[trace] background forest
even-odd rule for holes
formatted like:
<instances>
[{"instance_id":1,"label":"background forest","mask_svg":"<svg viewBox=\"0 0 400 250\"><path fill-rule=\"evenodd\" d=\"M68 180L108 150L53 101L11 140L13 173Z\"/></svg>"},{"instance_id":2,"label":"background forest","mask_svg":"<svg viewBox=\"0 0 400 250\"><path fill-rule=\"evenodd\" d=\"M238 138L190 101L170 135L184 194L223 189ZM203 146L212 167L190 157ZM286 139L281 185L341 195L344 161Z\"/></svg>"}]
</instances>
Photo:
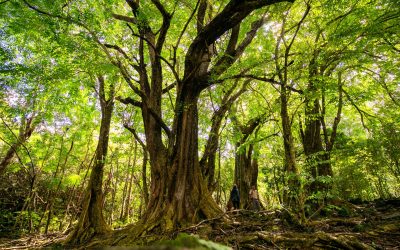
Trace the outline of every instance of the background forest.
<instances>
[{"instance_id":1,"label":"background forest","mask_svg":"<svg viewBox=\"0 0 400 250\"><path fill-rule=\"evenodd\" d=\"M30 233L71 232L75 227L75 235L83 235L78 223L86 223L96 231L120 228L144 218L149 221L161 214L166 216L159 228L166 230L214 216L218 210L225 211L233 183L238 184L244 209L248 207L248 192L252 185L257 186L263 209L289 208L302 223L312 214L336 200L363 201L400 197L400 9L398 0L352 0L348 1L302 0L291 2L271 1L240 1L232 0L120 1L108 0L92 1L2 0L0 7L0 237ZM82 221L82 213L96 214L92 207L99 207L106 226ZM218 206L206 205L197 210L193 197L204 197L209 194ZM168 207L167 203L177 213L169 218ZM83 241L86 236L77 236L77 242Z\"/></svg>"}]
</instances>

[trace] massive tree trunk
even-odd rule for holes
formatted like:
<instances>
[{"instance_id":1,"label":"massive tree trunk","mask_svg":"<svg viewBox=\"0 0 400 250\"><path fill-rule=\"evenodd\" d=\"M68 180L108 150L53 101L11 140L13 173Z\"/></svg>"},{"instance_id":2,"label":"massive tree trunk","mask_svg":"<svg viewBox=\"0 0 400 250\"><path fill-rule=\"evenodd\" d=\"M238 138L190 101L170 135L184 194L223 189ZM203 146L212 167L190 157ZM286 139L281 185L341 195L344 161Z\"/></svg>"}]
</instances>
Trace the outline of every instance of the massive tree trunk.
<instances>
[{"instance_id":1,"label":"massive tree trunk","mask_svg":"<svg viewBox=\"0 0 400 250\"><path fill-rule=\"evenodd\" d=\"M104 83L104 78L100 76L98 77L99 89L99 97L101 108L101 113L102 113L99 137L94 162L85 196L83 200L82 209L78 223L67 239L67 243L72 244L80 244L94 237L103 235L109 232L110 228L106 223L103 214L103 191L102 191L104 167L107 154L110 127L114 103L114 85L110 84L110 89L109 100L106 99Z\"/></svg>"},{"instance_id":2,"label":"massive tree trunk","mask_svg":"<svg viewBox=\"0 0 400 250\"><path fill-rule=\"evenodd\" d=\"M235 157L235 182L239 187L241 207L246 209L251 208L251 201L249 198L249 193L252 186L257 188L258 184L258 163L257 158L254 158L254 148L253 150L254 145L251 144L241 150L237 150ZM240 144L238 142L236 148L240 148Z\"/></svg>"},{"instance_id":3,"label":"massive tree trunk","mask_svg":"<svg viewBox=\"0 0 400 250\"><path fill-rule=\"evenodd\" d=\"M198 158L198 127L197 104L199 92L193 91L196 89L181 86L183 89L179 91L175 121L176 135L172 149L168 153L160 151L157 152L151 143L147 147L150 153L151 169L151 193L148 205L146 211L141 220L133 229L133 233L141 235L148 231L157 232L171 231L177 228L197 222L202 219L213 218L222 212L215 202L212 198L208 190L207 182L203 177Z\"/></svg>"},{"instance_id":4,"label":"massive tree trunk","mask_svg":"<svg viewBox=\"0 0 400 250\"><path fill-rule=\"evenodd\" d=\"M162 16L163 20L161 27L158 32L153 31L152 27L145 21L136 26L140 33L139 54L139 64L134 67L139 75L139 87L135 86L127 72L121 65L117 64L129 85L141 99L140 103L130 98L120 99L124 103L129 103L140 108L142 112L146 138L146 145L149 155L151 170L151 193L145 214L133 231L137 235L142 235L149 231L169 231L207 218L211 218L223 212L213 199L209 187L209 181L214 167L202 168L199 162L198 149L198 101L201 91L215 84L215 76L220 76L242 55L244 50L254 37L257 31L265 21L263 17L254 23L244 39L238 44L240 24L253 10L281 1L241 1L231 0L207 25L205 20L208 2L203 0L199 2L196 21L198 33L189 47L185 57L183 76L181 80L176 67L176 54L168 65L176 79L176 90L175 110L173 124L171 130L162 119L161 101L164 91L162 87L163 82L162 61L161 55L172 16L159 0L151 1ZM211 59L217 53L213 49L213 43L229 30L233 30L225 52L211 68ZM137 1L127 0L127 4L131 7L134 18L128 18L114 14L115 18L126 21L134 20L138 15L140 6ZM144 52L144 41L148 46L148 57L152 66L150 75L146 67ZM214 161L212 154L208 161ZM215 145L212 150L216 150Z\"/></svg>"}]
</instances>

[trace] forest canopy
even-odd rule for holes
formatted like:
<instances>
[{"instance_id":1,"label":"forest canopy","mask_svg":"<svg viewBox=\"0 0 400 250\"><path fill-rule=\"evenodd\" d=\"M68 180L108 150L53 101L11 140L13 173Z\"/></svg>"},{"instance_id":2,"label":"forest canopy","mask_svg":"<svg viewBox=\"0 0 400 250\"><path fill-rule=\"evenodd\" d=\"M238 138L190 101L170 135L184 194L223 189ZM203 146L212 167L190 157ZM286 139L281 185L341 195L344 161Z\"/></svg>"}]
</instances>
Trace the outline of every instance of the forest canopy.
<instances>
[{"instance_id":1,"label":"forest canopy","mask_svg":"<svg viewBox=\"0 0 400 250\"><path fill-rule=\"evenodd\" d=\"M233 185L237 185L240 195L240 209L249 209L253 206L249 192L252 186L257 187L261 210L286 208L300 224L306 223L308 217L334 201L368 201L400 197L400 10L398 0L302 0L294 1L272 0L173 0L80 1L68 0L0 0L0 237L11 234L69 232L68 243L80 244L123 227L131 231L128 242L151 232L169 232L220 216L226 211Z\"/></svg>"}]
</instances>

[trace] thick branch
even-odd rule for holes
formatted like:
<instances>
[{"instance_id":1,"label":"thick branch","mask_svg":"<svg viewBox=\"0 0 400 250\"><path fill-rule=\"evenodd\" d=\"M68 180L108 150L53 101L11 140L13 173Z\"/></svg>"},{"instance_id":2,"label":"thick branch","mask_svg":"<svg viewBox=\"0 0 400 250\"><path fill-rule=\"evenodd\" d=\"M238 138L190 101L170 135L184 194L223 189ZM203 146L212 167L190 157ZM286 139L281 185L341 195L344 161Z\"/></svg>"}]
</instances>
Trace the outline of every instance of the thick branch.
<instances>
[{"instance_id":1,"label":"thick branch","mask_svg":"<svg viewBox=\"0 0 400 250\"><path fill-rule=\"evenodd\" d=\"M210 155L215 154L218 146L219 132L221 125L222 120L227 111L228 111L234 102L245 92L248 85L250 84L251 80L247 79L243 84L240 90L236 92L236 93L232 95L233 92L236 87L236 84L231 87L225 94L223 98L221 107L215 111L212 117L212 124L202 158L201 157L200 164L202 165L206 162Z\"/></svg>"},{"instance_id":2,"label":"thick branch","mask_svg":"<svg viewBox=\"0 0 400 250\"><path fill-rule=\"evenodd\" d=\"M115 19L131 23L137 25L138 23L139 22L135 19L137 18L134 18L118 14L113 13L112 15Z\"/></svg>"},{"instance_id":3,"label":"thick branch","mask_svg":"<svg viewBox=\"0 0 400 250\"><path fill-rule=\"evenodd\" d=\"M133 127L128 126L128 124L123 124L124 127L133 134L134 138L138 141L141 146L142 146L143 150L146 150L147 148L147 146L145 144L138 135L136 131Z\"/></svg>"},{"instance_id":4,"label":"thick branch","mask_svg":"<svg viewBox=\"0 0 400 250\"><path fill-rule=\"evenodd\" d=\"M129 56L128 56L124 50L117 45L105 44L104 45L105 47L110 48L111 48L117 51L121 54L122 54L125 59L130 60Z\"/></svg>"},{"instance_id":5,"label":"thick branch","mask_svg":"<svg viewBox=\"0 0 400 250\"><path fill-rule=\"evenodd\" d=\"M147 108L150 113L156 121L162 128L164 130L168 137L170 137L172 132L171 131L168 126L167 126L163 120L152 108L148 107ZM143 107L143 103L135 100L131 98L126 98L116 97L116 99L122 103L126 104L130 104L134 106L142 108Z\"/></svg>"},{"instance_id":6,"label":"thick branch","mask_svg":"<svg viewBox=\"0 0 400 250\"><path fill-rule=\"evenodd\" d=\"M207 8L207 0L199 0L198 3L199 6L197 16L197 32L200 33L204 26L204 22Z\"/></svg>"},{"instance_id":7,"label":"thick branch","mask_svg":"<svg viewBox=\"0 0 400 250\"><path fill-rule=\"evenodd\" d=\"M173 61L173 66L175 67L176 65L177 59L177 50L181 40L188 26L195 14L201 0L198 0L196 5L190 16L186 22L182 30L181 31L176 43L174 47L173 45L174 50Z\"/></svg>"},{"instance_id":8,"label":"thick branch","mask_svg":"<svg viewBox=\"0 0 400 250\"><path fill-rule=\"evenodd\" d=\"M162 90L163 95L164 94L168 92L176 86L177 82L175 82L171 84L166 87Z\"/></svg>"},{"instance_id":9,"label":"thick branch","mask_svg":"<svg viewBox=\"0 0 400 250\"><path fill-rule=\"evenodd\" d=\"M135 100L129 97L127 98L123 98L119 96L115 98L117 99L115 100L117 100L122 103L125 104L130 104L137 107L141 108L142 106L142 102Z\"/></svg>"},{"instance_id":10,"label":"thick branch","mask_svg":"<svg viewBox=\"0 0 400 250\"><path fill-rule=\"evenodd\" d=\"M283 0L275 0L267 1L263 0L253 1L243 1L231 0L219 14L207 25L201 31L194 40L187 53L185 59L185 78L189 78L196 75L196 71L199 67L199 62L201 65L202 58L207 50L209 45L213 44L220 36L237 25L253 11L259 8L279 2Z\"/></svg>"},{"instance_id":11,"label":"thick branch","mask_svg":"<svg viewBox=\"0 0 400 250\"><path fill-rule=\"evenodd\" d=\"M172 133L170 129L165 123L163 120L152 108L148 107L148 109L150 112L150 113L157 122L165 132L170 139L172 134Z\"/></svg>"},{"instance_id":12,"label":"thick branch","mask_svg":"<svg viewBox=\"0 0 400 250\"><path fill-rule=\"evenodd\" d=\"M160 55L166 38L166 36L170 26L170 22L172 17L172 15L166 11L165 7L163 6L159 0L152 0L153 3L157 8L162 15L163 19L163 21L157 41L156 46L156 51L158 55Z\"/></svg>"},{"instance_id":13,"label":"thick branch","mask_svg":"<svg viewBox=\"0 0 400 250\"><path fill-rule=\"evenodd\" d=\"M243 53L245 49L252 41L256 35L259 29L265 22L265 18L263 17L258 20L252 23L251 30L247 32L246 36L240 44L236 47L237 42L240 28L240 25L235 26L232 30L231 36L225 53L216 63L214 67L210 71L210 75L212 76L216 75L220 75L226 71L229 67L233 65L236 61Z\"/></svg>"}]
</instances>

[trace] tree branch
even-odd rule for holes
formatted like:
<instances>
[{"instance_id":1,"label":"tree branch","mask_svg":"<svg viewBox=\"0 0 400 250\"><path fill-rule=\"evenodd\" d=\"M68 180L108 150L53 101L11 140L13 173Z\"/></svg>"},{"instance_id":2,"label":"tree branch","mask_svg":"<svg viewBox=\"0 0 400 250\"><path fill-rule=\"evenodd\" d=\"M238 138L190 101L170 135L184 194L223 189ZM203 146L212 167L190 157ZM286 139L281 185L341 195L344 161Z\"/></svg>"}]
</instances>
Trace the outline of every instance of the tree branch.
<instances>
[{"instance_id":1,"label":"tree branch","mask_svg":"<svg viewBox=\"0 0 400 250\"><path fill-rule=\"evenodd\" d=\"M231 29L237 25L253 11L259 8L279 2L283 2L283 0L277 0L267 1L263 0L245 1L231 0L217 16L201 30L190 46L185 58L185 78L189 78L197 75L192 71L197 71L199 68L199 62L201 62L204 55L207 51L209 45L213 44L216 40L228 30Z\"/></svg>"},{"instance_id":2,"label":"tree branch","mask_svg":"<svg viewBox=\"0 0 400 250\"><path fill-rule=\"evenodd\" d=\"M146 149L147 148L143 141L141 139L138 135L135 129L134 128L129 126L128 124L124 123L123 125L126 129L132 133L134 137L139 143L142 147L144 149Z\"/></svg>"},{"instance_id":3,"label":"tree branch","mask_svg":"<svg viewBox=\"0 0 400 250\"><path fill-rule=\"evenodd\" d=\"M337 113L332 126L332 132L329 143L327 146L327 151L331 151L333 147L336 137L337 133L337 129L340 122L343 104L343 90L342 85L343 85L341 77L341 72L339 72L338 81L338 86L339 98L338 102Z\"/></svg>"},{"instance_id":4,"label":"tree branch","mask_svg":"<svg viewBox=\"0 0 400 250\"><path fill-rule=\"evenodd\" d=\"M347 91L346 91L342 88L343 93L345 94L347 99L349 100L353 107L355 107L358 112L360 115L361 121L363 126L366 130L370 131L368 127L365 125L364 120L364 114L368 116L374 117L376 117L360 109L358 106L351 97L348 93Z\"/></svg>"},{"instance_id":5,"label":"tree branch","mask_svg":"<svg viewBox=\"0 0 400 250\"><path fill-rule=\"evenodd\" d=\"M194 15L195 14L201 0L198 0L196 5L195 8L186 22L182 30L181 31L176 43L174 47L173 45L174 52L173 59L173 65L175 69L176 64L177 50L181 40L188 26Z\"/></svg>"},{"instance_id":6,"label":"tree branch","mask_svg":"<svg viewBox=\"0 0 400 250\"><path fill-rule=\"evenodd\" d=\"M165 123L163 120L152 108L148 107L148 109L150 113L157 122L162 128L165 132L167 134L168 138L171 138L172 133L170 129Z\"/></svg>"},{"instance_id":7,"label":"tree branch","mask_svg":"<svg viewBox=\"0 0 400 250\"><path fill-rule=\"evenodd\" d=\"M242 55L245 49L252 41L256 35L259 29L265 22L265 18L264 16L251 24L251 30L247 32L245 37L240 44L236 47L237 42L240 28L240 24L232 28L232 32L225 54L218 60L214 66L210 71L210 76L216 75L220 75L224 73L229 67L233 65L238 58Z\"/></svg>"},{"instance_id":8,"label":"tree branch","mask_svg":"<svg viewBox=\"0 0 400 250\"><path fill-rule=\"evenodd\" d=\"M177 82L175 82L171 84L166 87L162 90L163 95L164 94L168 92L172 89L177 85Z\"/></svg>"},{"instance_id":9,"label":"tree branch","mask_svg":"<svg viewBox=\"0 0 400 250\"><path fill-rule=\"evenodd\" d=\"M122 103L125 104L130 104L137 107L142 108L142 102L135 100L129 97L125 98L123 98L119 96L117 96L116 99L117 100Z\"/></svg>"},{"instance_id":10,"label":"tree branch","mask_svg":"<svg viewBox=\"0 0 400 250\"><path fill-rule=\"evenodd\" d=\"M105 43L107 44L104 44L105 47L113 49L117 51L123 55L125 59L130 60L131 60L128 55L127 55L125 51L117 45L113 45L109 44Z\"/></svg>"},{"instance_id":11,"label":"tree branch","mask_svg":"<svg viewBox=\"0 0 400 250\"><path fill-rule=\"evenodd\" d=\"M276 85L282 86L283 84L280 82L273 79L275 78L272 78L262 77L250 74L241 74L233 76L224 79L224 80L228 79L247 78L248 78L261 81L270 83ZM291 86L286 85L285 87L293 92L299 93L301 94L305 93L303 91L295 88Z\"/></svg>"},{"instance_id":12,"label":"tree branch","mask_svg":"<svg viewBox=\"0 0 400 250\"><path fill-rule=\"evenodd\" d=\"M115 19L123 21L137 25L138 24L138 20L137 22L136 18L129 17L124 15L121 15L113 13L112 15Z\"/></svg>"},{"instance_id":13,"label":"tree branch","mask_svg":"<svg viewBox=\"0 0 400 250\"><path fill-rule=\"evenodd\" d=\"M157 41L156 46L156 52L159 56L160 55L166 38L166 36L170 26L170 22L172 17L172 15L166 11L165 7L163 6L159 0L151 0L152 2L157 8L162 15L163 19L163 21Z\"/></svg>"},{"instance_id":14,"label":"tree branch","mask_svg":"<svg viewBox=\"0 0 400 250\"><path fill-rule=\"evenodd\" d=\"M204 26L205 14L206 14L207 6L207 0L198 0L196 7L196 9L198 5L199 7L198 6L197 21L197 32L200 33Z\"/></svg>"}]
</instances>

